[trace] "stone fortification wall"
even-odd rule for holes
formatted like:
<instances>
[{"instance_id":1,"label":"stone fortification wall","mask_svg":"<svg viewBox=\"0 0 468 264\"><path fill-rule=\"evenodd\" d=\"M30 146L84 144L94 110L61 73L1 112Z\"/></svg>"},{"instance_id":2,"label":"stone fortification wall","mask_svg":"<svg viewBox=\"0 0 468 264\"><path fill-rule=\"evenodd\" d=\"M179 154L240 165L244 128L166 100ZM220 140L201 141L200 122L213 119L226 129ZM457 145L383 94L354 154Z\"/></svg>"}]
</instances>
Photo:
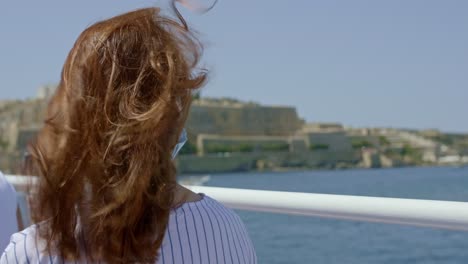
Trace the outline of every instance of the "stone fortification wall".
<instances>
[{"instance_id":1,"label":"stone fortification wall","mask_svg":"<svg viewBox=\"0 0 468 264\"><path fill-rule=\"evenodd\" d=\"M45 100L33 99L34 100L19 101L11 102L0 107L0 150L5 151L12 152L17 150L18 143L18 139L21 139L20 145L24 147L30 137L20 131L28 131L34 134L34 132L38 130L42 124L45 116L46 102Z\"/></svg>"},{"instance_id":2,"label":"stone fortification wall","mask_svg":"<svg viewBox=\"0 0 468 264\"><path fill-rule=\"evenodd\" d=\"M27 126L36 125L42 123L45 115L46 101L38 99L33 99L35 100L18 101L7 104L0 108L0 124L4 124L14 122L18 123L21 126Z\"/></svg>"},{"instance_id":3,"label":"stone fortification wall","mask_svg":"<svg viewBox=\"0 0 468 264\"><path fill-rule=\"evenodd\" d=\"M230 135L252 135L281 136L292 135L302 126L302 122L298 116L295 108L291 107L248 106L235 107L233 106L211 106L193 105L187 123L187 127L192 134L207 134Z\"/></svg>"},{"instance_id":4,"label":"stone fortification wall","mask_svg":"<svg viewBox=\"0 0 468 264\"><path fill-rule=\"evenodd\" d=\"M187 126L191 135L206 134L229 135L253 135L280 136L293 135L303 124L294 107L286 107L264 106L253 104L234 103L224 104L216 102L207 104L212 100L201 100L205 103L194 103L191 109L187 122ZM33 99L35 100L19 101L8 103L3 103L0 108L0 137L14 138L11 136L5 136L11 128L11 124L15 124L19 127L35 127L39 128L42 124L45 115L45 111L47 103L47 99Z\"/></svg>"}]
</instances>

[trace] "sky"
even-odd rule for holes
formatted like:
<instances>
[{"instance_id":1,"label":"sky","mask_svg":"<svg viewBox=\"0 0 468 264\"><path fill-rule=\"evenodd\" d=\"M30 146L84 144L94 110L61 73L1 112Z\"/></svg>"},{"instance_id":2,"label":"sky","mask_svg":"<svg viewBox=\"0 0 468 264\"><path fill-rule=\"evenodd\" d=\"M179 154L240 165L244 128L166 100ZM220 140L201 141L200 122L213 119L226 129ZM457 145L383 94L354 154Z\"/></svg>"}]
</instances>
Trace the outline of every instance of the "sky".
<instances>
[{"instance_id":1,"label":"sky","mask_svg":"<svg viewBox=\"0 0 468 264\"><path fill-rule=\"evenodd\" d=\"M424 129L434 128L449 132L468 132L468 1L397 0L387 1L363 0L324 0L320 1L308 0L283 1L269 0L219 0L214 9L204 15L183 10L188 21L197 31L206 48L203 63L210 71L210 81L202 91L202 96L217 97L230 97L272 105L296 106L300 116L309 122L337 122L356 127L386 127ZM92 23L140 7L162 5L168 1L118 0L85 0L75 1L49 0L33 1L15 0L0 2L0 99L21 99L35 96L40 85L57 83L65 57L79 34Z\"/></svg>"}]
</instances>

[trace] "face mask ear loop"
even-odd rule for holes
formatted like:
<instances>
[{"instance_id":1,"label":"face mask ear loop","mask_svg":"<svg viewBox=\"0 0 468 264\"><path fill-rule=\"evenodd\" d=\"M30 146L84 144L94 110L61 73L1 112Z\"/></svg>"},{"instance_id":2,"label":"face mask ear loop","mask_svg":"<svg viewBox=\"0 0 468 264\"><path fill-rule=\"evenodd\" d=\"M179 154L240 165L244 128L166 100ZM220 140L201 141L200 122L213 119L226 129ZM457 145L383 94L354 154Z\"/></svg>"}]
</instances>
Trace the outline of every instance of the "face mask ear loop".
<instances>
[{"instance_id":1,"label":"face mask ear loop","mask_svg":"<svg viewBox=\"0 0 468 264\"><path fill-rule=\"evenodd\" d=\"M185 129L183 129L181 135L180 134L178 142L174 148L173 152L172 153L172 159L174 159L187 141L187 133Z\"/></svg>"}]
</instances>

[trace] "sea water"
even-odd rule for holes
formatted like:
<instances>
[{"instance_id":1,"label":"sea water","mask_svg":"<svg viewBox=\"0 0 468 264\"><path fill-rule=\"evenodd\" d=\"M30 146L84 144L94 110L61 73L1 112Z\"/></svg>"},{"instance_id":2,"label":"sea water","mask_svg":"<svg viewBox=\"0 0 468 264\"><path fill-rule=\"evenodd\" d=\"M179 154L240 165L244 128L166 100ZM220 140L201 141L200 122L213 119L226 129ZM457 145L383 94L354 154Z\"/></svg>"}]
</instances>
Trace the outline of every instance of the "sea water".
<instances>
[{"instance_id":1,"label":"sea water","mask_svg":"<svg viewBox=\"0 0 468 264\"><path fill-rule=\"evenodd\" d=\"M259 263L328 263L347 264L382 263L401 264L405 263L423 264L448 263L459 264L468 263L468 232L375 223L327 219L321 218L256 212L238 211L249 231L257 252ZM414 168L330 171L313 171L258 173L237 173L213 175L203 178L206 186L211 186L301 192L422 199L461 201L468 202L468 168L446 167L444 168Z\"/></svg>"}]
</instances>

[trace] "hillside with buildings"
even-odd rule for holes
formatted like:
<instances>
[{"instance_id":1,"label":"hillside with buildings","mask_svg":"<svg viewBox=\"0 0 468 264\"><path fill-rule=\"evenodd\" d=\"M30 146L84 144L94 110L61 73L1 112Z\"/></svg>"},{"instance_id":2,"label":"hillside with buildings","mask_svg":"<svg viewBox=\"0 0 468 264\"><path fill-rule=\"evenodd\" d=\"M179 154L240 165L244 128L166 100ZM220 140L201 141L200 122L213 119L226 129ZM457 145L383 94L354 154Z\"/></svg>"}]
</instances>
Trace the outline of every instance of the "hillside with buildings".
<instances>
[{"instance_id":1,"label":"hillside with buildings","mask_svg":"<svg viewBox=\"0 0 468 264\"><path fill-rule=\"evenodd\" d=\"M247 103L232 99L196 98L193 103L186 126L189 134L189 140L176 161L180 173L194 173L305 168L347 168L360 167L367 168L430 165L458 165L468 163L468 135L452 134L445 134L435 130L427 131L417 131L382 128L350 128L336 123L307 123L299 117L295 108L287 106L266 106L251 102ZM47 102L52 94L54 86L40 88L37 98L21 101L0 101L0 170L11 173L17 173L28 143L42 126Z\"/></svg>"}]
</instances>

